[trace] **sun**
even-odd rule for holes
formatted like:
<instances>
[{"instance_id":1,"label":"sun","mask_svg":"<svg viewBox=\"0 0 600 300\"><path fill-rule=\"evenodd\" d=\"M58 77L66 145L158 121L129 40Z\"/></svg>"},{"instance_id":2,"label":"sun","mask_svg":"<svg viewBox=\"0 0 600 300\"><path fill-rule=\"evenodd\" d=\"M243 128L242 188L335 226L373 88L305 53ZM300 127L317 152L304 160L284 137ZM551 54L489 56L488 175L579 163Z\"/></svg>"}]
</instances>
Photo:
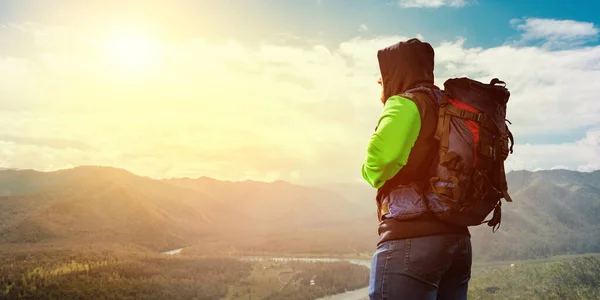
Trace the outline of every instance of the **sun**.
<instances>
[{"instance_id":1,"label":"sun","mask_svg":"<svg viewBox=\"0 0 600 300\"><path fill-rule=\"evenodd\" d=\"M156 40L142 33L136 32L121 32L108 39L105 43L104 48L109 59L118 65L118 66L126 69L137 70L143 69L156 64L159 62L162 53L160 45Z\"/></svg>"}]
</instances>

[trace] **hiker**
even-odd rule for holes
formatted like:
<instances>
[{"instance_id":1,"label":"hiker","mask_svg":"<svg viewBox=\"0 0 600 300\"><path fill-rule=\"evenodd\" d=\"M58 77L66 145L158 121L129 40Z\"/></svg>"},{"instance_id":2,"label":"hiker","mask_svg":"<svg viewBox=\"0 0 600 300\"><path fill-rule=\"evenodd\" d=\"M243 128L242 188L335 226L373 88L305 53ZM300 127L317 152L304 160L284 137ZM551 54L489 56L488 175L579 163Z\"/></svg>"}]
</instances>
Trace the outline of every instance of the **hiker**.
<instances>
[{"instance_id":1,"label":"hiker","mask_svg":"<svg viewBox=\"0 0 600 300\"><path fill-rule=\"evenodd\" d=\"M414 38L377 51L380 66L383 110L367 150L367 157L362 167L362 174L365 180L377 190L376 202L379 221L379 240L372 264L370 286L370 299L466 299L471 270L472 254L468 226L489 225L494 232L500 227L502 198L512 203L508 190L504 162L513 150L514 140L507 123L506 110L510 94L504 82L494 77L488 84L464 77L445 80L443 92L434 85L434 49L428 44Z\"/></svg>"},{"instance_id":2,"label":"hiker","mask_svg":"<svg viewBox=\"0 0 600 300\"><path fill-rule=\"evenodd\" d=\"M434 137L438 116L438 110L435 93L442 93L434 84L434 51L430 44L416 39L410 39L379 50L377 54L381 75L379 82L382 88L381 101L384 106L367 149L367 157L362 166L362 176L370 185L378 190L379 239L372 263L369 294L370 299L466 299L468 283L470 279L472 258L470 236L467 226L452 225L441 220L427 210L426 205L419 194L430 179L430 169L434 156L438 154L439 143ZM389 203L381 203L381 197L399 184L413 187L401 191L403 200L395 204L398 212L391 218ZM405 92L415 88L427 88L414 91L401 96Z\"/></svg>"}]
</instances>

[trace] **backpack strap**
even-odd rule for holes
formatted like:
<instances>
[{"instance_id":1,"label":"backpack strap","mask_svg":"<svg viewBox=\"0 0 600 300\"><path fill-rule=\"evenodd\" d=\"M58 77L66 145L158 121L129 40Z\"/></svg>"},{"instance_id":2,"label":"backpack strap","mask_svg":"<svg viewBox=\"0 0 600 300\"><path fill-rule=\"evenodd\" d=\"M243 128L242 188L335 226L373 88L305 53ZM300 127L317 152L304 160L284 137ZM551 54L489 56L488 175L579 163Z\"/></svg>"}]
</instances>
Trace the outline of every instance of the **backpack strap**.
<instances>
[{"instance_id":1,"label":"backpack strap","mask_svg":"<svg viewBox=\"0 0 600 300\"><path fill-rule=\"evenodd\" d=\"M410 97L412 92L423 92L427 93L435 99L438 105L439 109L437 127L435 133L435 139L440 141L440 145L441 151L447 152L449 148L449 143L448 138L449 132L444 133L442 132L444 128L449 128L449 124L450 120L449 116L447 117L444 109L447 105L447 97L445 93L437 88L436 89L421 86L407 90L402 94L406 94ZM446 137L444 141L441 140L444 135ZM446 124L443 123L446 122Z\"/></svg>"},{"instance_id":2,"label":"backpack strap","mask_svg":"<svg viewBox=\"0 0 600 300\"><path fill-rule=\"evenodd\" d=\"M513 151L514 141L514 137L512 133L509 129L507 125L507 127L506 130L511 143L509 150L509 151L512 155Z\"/></svg>"},{"instance_id":3,"label":"backpack strap","mask_svg":"<svg viewBox=\"0 0 600 300\"><path fill-rule=\"evenodd\" d=\"M491 118L489 118L483 113L476 113L469 111L460 109L452 105L448 105L445 112L455 117L456 117L477 122L483 127L492 132L499 132L500 129Z\"/></svg>"},{"instance_id":4,"label":"backpack strap","mask_svg":"<svg viewBox=\"0 0 600 300\"><path fill-rule=\"evenodd\" d=\"M447 113L448 108L450 107L447 95L444 95L440 100L439 104L438 119L437 126L434 137L440 142L439 149L440 147L440 155L442 156L448 151L449 147L449 134L451 115Z\"/></svg>"},{"instance_id":5,"label":"backpack strap","mask_svg":"<svg viewBox=\"0 0 600 300\"><path fill-rule=\"evenodd\" d=\"M502 202L498 201L493 211L493 214L491 219L482 222L482 224L486 224L490 227L492 227L492 231L495 233L499 228L501 223L501 217L502 213L501 206Z\"/></svg>"},{"instance_id":6,"label":"backpack strap","mask_svg":"<svg viewBox=\"0 0 600 300\"><path fill-rule=\"evenodd\" d=\"M433 89L425 87L420 86L420 87L413 88L405 91L404 92L403 94L409 94L415 92L425 92L430 94L436 101L439 105L441 99L443 96L443 92L438 89Z\"/></svg>"},{"instance_id":7,"label":"backpack strap","mask_svg":"<svg viewBox=\"0 0 600 300\"><path fill-rule=\"evenodd\" d=\"M476 113L469 111L460 109L455 106L451 105L446 108L447 113L453 116L477 122L482 123L486 120L486 116L482 113Z\"/></svg>"}]
</instances>

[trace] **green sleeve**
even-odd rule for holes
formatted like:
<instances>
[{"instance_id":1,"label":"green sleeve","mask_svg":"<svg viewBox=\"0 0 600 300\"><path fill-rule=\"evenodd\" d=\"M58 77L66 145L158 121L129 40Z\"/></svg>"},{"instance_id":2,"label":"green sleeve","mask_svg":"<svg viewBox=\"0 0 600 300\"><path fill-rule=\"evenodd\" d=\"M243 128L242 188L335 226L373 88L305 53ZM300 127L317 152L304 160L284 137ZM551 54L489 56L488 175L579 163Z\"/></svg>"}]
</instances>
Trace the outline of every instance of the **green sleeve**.
<instances>
[{"instance_id":1,"label":"green sleeve","mask_svg":"<svg viewBox=\"0 0 600 300\"><path fill-rule=\"evenodd\" d=\"M386 102L378 122L377 129L371 137L367 150L367 156L362 166L362 176L369 184L375 188L380 188L385 182L393 177L407 162L411 150L419 134L421 127L421 119L419 111L416 104L411 100L398 96L392 96Z\"/></svg>"}]
</instances>

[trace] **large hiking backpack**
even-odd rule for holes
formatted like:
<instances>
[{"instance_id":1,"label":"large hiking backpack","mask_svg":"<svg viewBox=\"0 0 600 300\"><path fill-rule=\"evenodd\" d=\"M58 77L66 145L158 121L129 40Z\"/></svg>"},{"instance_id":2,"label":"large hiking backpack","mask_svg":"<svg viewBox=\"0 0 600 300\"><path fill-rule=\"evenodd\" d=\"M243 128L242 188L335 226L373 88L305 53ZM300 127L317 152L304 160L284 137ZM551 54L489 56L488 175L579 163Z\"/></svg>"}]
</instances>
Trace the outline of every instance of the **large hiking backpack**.
<instances>
[{"instance_id":1,"label":"large hiking backpack","mask_svg":"<svg viewBox=\"0 0 600 300\"><path fill-rule=\"evenodd\" d=\"M433 161L429 185L424 189L429 210L446 222L463 226L472 226L486 223L496 231L500 225L502 197L508 202L512 202L508 189L505 174L504 162L513 149L514 140L506 122L506 107L510 94L503 82L495 78L488 85L468 78L453 78L444 82L444 95L439 101L439 117L435 136L439 143L439 152ZM493 211L493 217L486 222L485 218Z\"/></svg>"}]
</instances>

